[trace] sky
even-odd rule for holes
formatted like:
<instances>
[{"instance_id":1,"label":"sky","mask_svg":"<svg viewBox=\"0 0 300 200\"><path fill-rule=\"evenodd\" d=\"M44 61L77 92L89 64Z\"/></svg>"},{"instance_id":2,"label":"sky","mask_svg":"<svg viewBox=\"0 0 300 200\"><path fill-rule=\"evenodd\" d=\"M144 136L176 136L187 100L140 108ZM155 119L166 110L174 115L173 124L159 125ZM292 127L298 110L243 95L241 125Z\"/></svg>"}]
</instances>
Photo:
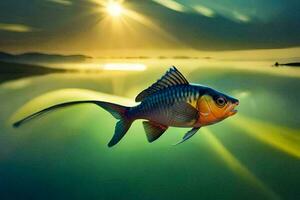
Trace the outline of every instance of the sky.
<instances>
[{"instance_id":1,"label":"sky","mask_svg":"<svg viewBox=\"0 0 300 200\"><path fill-rule=\"evenodd\" d=\"M300 1L296 0L213 0L116 0L122 9L121 15L115 16L108 12L109 0L0 0L0 51L17 52L33 51L63 53L79 53L91 55L99 55L103 52L136 51L151 51L155 52L166 51L177 51L189 49L200 51L222 51L268 49L276 49L296 47L300 47Z\"/></svg>"}]
</instances>

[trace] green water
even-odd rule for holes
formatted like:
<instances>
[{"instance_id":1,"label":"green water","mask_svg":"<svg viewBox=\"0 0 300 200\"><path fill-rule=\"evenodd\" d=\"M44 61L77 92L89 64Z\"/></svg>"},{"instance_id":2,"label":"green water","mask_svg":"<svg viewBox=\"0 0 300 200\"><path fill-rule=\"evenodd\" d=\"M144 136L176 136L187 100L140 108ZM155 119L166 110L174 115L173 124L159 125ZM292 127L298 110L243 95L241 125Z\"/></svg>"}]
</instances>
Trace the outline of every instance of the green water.
<instances>
[{"instance_id":1,"label":"green water","mask_svg":"<svg viewBox=\"0 0 300 200\"><path fill-rule=\"evenodd\" d=\"M133 99L138 92L147 87L165 72L164 63L149 63L148 70L139 72L105 72L97 74L57 74L13 80L0 85L0 191L1 199L150 199L300 199L300 169L300 82L299 69L275 69L265 65L261 71L246 63L238 63L239 67L231 67L201 66L197 63L186 63L182 61L180 65L183 72L191 82L204 84L241 99L237 115L218 124L205 128L184 144L173 146L188 129L171 128L157 141L151 144L147 142L141 121L135 122L123 140L116 147L108 148L107 144L113 133L116 120L108 113L94 105L79 105L52 112L28 123L18 129L13 129L8 119L26 103L42 95L62 89L71 88L90 90L102 94L108 94ZM62 100L63 97L52 97ZM46 101L43 106L49 106Z\"/></svg>"}]
</instances>

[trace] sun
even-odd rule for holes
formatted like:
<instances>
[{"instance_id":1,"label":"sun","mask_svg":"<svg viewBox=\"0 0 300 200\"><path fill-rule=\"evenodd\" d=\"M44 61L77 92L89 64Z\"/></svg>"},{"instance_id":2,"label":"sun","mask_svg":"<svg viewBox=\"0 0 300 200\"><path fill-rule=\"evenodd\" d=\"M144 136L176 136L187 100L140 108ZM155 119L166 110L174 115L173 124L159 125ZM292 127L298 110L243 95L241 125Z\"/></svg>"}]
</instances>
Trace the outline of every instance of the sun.
<instances>
[{"instance_id":1,"label":"sun","mask_svg":"<svg viewBox=\"0 0 300 200\"><path fill-rule=\"evenodd\" d=\"M108 3L106 7L107 13L112 16L115 17L120 17L118 16L122 15L123 11L123 9L122 5L118 2L117 2L112 1Z\"/></svg>"}]
</instances>

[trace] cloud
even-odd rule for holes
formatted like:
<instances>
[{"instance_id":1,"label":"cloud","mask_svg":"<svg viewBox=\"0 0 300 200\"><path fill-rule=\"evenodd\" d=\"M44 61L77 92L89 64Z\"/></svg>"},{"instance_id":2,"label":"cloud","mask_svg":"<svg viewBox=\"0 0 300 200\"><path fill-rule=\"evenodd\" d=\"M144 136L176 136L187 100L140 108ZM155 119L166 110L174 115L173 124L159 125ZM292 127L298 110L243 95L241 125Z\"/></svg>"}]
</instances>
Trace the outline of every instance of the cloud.
<instances>
[{"instance_id":1,"label":"cloud","mask_svg":"<svg viewBox=\"0 0 300 200\"><path fill-rule=\"evenodd\" d=\"M59 4L66 6L68 6L72 5L72 2L68 0L49 0L47 1Z\"/></svg>"},{"instance_id":2,"label":"cloud","mask_svg":"<svg viewBox=\"0 0 300 200\"><path fill-rule=\"evenodd\" d=\"M232 12L234 19L235 19L241 22L242 22L246 23L251 21L250 17L247 16L236 11L234 11Z\"/></svg>"},{"instance_id":3,"label":"cloud","mask_svg":"<svg viewBox=\"0 0 300 200\"><path fill-rule=\"evenodd\" d=\"M21 24L14 24L4 23L0 23L0 31L4 31L17 32L31 32L35 30L35 29L29 26Z\"/></svg>"},{"instance_id":4,"label":"cloud","mask_svg":"<svg viewBox=\"0 0 300 200\"><path fill-rule=\"evenodd\" d=\"M219 0L212 1L208 0L175 0L171 1L155 0L142 1L138 0L124 1L124 7L138 14L147 20L147 24L126 17L127 22L123 24L123 19L119 30L110 35L114 31L109 24L102 23L106 15L98 10L102 8L102 3L109 0L72 0L72 6L66 6L44 0L28 2L15 0L5 1L0 1L0 23L22 24L21 28L5 24L0 26L0 47L9 51L16 50L20 51L24 49L50 51L69 51L75 49L86 52L90 51L97 52L101 50L122 49L173 49L190 47L194 49L215 51L220 50L256 49L296 47L300 45L300 36L299 15L296 11L297 6L282 2L283 6L274 5L266 2L260 5L239 0L240 4L234 4L237 0L231 2ZM7 30L22 32L35 31L31 34L12 34ZM33 27L23 28L25 24ZM161 31L152 31L153 24L155 29ZM168 3L175 2L175 6ZM18 9L18 13L13 12ZM107 39L107 35L112 36ZM12 3L18 1L19 3Z\"/></svg>"},{"instance_id":5,"label":"cloud","mask_svg":"<svg viewBox=\"0 0 300 200\"><path fill-rule=\"evenodd\" d=\"M202 15L208 17L213 17L215 16L215 12L211 9L201 5L198 5L194 7L194 10L201 14Z\"/></svg>"},{"instance_id":6,"label":"cloud","mask_svg":"<svg viewBox=\"0 0 300 200\"><path fill-rule=\"evenodd\" d=\"M170 9L180 12L184 12L186 10L184 6L184 5L181 4L173 0L153 0L153 1L162 5Z\"/></svg>"}]
</instances>

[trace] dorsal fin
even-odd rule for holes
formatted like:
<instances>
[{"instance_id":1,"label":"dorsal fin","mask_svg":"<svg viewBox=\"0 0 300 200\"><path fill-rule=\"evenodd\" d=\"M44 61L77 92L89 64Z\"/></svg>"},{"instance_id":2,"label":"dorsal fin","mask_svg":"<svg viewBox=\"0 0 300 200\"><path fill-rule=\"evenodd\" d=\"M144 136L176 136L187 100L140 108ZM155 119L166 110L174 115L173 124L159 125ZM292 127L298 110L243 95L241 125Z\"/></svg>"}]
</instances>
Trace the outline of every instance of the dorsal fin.
<instances>
[{"instance_id":1,"label":"dorsal fin","mask_svg":"<svg viewBox=\"0 0 300 200\"><path fill-rule=\"evenodd\" d=\"M135 100L136 102L140 102L141 101L145 98L158 91L169 87L171 86L180 85L184 85L189 84L189 83L181 73L177 70L175 66L174 66L170 68L162 77L149 87L138 94Z\"/></svg>"}]
</instances>

